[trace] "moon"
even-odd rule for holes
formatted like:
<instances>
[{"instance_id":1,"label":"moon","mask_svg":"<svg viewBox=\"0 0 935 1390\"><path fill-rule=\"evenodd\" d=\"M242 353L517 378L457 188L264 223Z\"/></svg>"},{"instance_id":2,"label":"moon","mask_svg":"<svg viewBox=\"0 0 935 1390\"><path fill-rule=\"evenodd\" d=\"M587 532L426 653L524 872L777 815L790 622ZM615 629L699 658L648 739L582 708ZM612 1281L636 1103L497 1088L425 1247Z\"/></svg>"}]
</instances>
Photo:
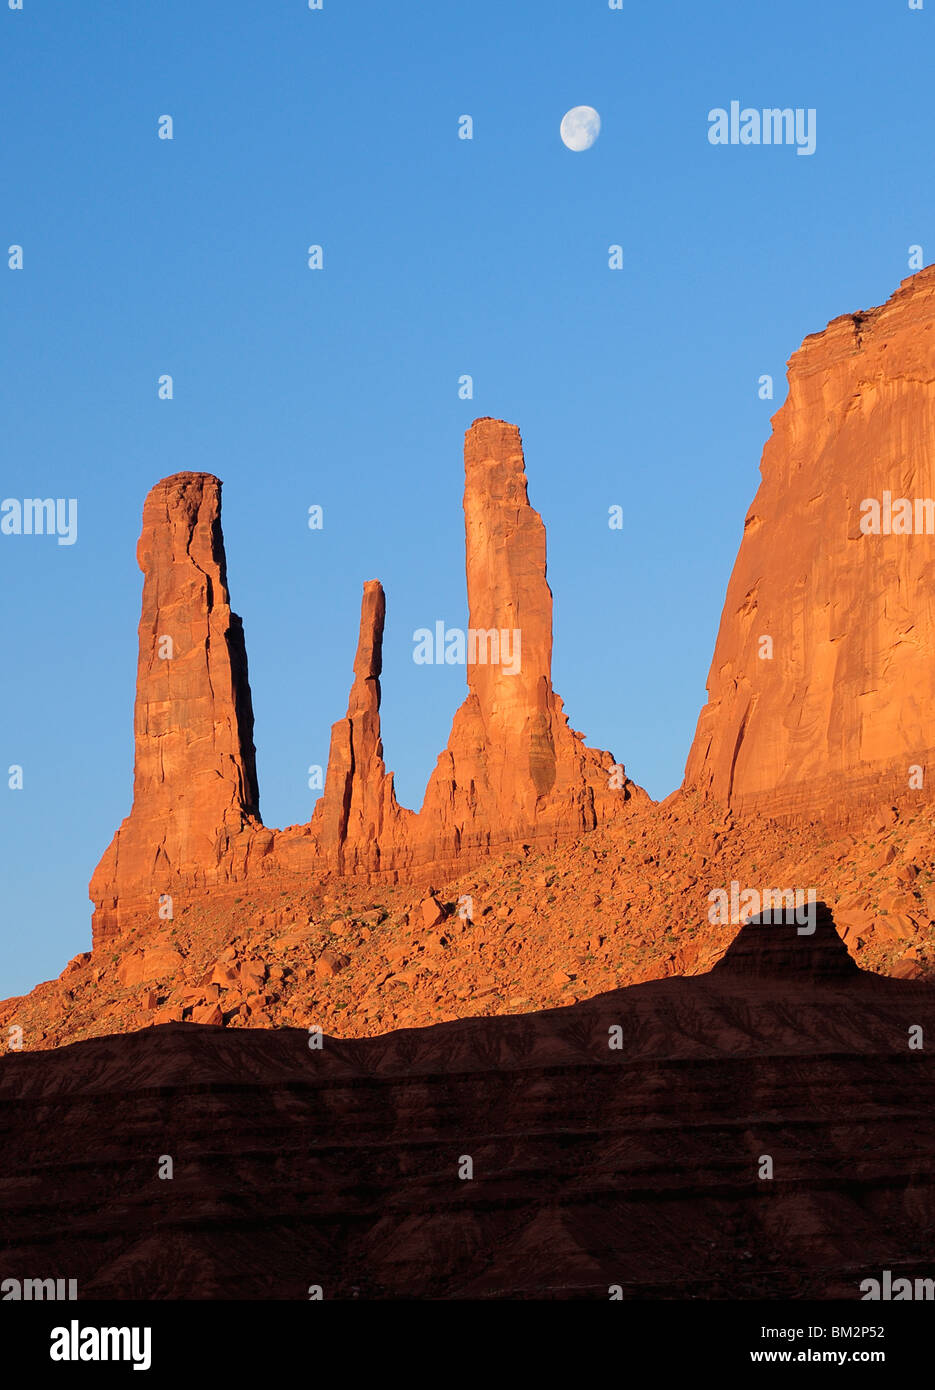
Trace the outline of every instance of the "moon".
<instances>
[{"instance_id":1,"label":"moon","mask_svg":"<svg viewBox=\"0 0 935 1390\"><path fill-rule=\"evenodd\" d=\"M597 140L601 126L600 116L596 110L590 106L582 105L570 109L562 119L560 127L561 139L568 149L577 152L589 149Z\"/></svg>"}]
</instances>

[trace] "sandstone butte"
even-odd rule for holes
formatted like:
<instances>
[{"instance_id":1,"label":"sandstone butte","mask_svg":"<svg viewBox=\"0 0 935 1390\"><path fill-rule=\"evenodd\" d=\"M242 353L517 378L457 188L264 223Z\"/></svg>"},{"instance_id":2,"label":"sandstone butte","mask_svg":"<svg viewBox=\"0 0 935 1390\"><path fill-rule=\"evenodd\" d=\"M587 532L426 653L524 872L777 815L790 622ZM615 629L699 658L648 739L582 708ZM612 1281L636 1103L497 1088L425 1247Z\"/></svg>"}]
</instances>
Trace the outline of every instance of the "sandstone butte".
<instances>
[{"instance_id":1,"label":"sandstone butte","mask_svg":"<svg viewBox=\"0 0 935 1390\"><path fill-rule=\"evenodd\" d=\"M158 484L145 503L139 558L144 577L135 722L134 804L93 876L94 947L26 997L0 1002L0 1024L20 1024L34 1049L169 1020L223 1023L226 1027L323 1026L344 1036L364 1036L473 1015L530 1012L657 977L704 972L726 951L737 927L708 920L709 891L730 886L816 886L850 953L864 969L909 978L935 975L935 805L929 795L930 754L935 741L934 536L862 533L863 500L935 495L929 452L935 418L935 266L910 277L882 308L836 319L790 358L788 398L776 414L725 602L703 708L680 790L656 804L571 729L551 684L551 594L546 580L544 524L528 502L521 442L515 426L484 418L468 430L465 452L466 563L471 627L522 630L522 674L476 665L418 814L399 806L384 761L379 718L384 595L376 580L365 585L348 712L333 727L325 788L309 825L274 831L260 823L244 640L229 603L220 520L220 481L207 474L179 474ZM162 894L173 896L174 917L159 916Z\"/></svg>"},{"instance_id":2,"label":"sandstone butte","mask_svg":"<svg viewBox=\"0 0 935 1390\"><path fill-rule=\"evenodd\" d=\"M221 482L213 475L181 473L160 481L146 499L137 556L144 578L135 711L135 768L133 805L90 882L96 947L140 919L159 921L159 900L279 872L426 876L521 843L553 844L594 829L650 799L624 776L611 754L589 749L570 723L551 684L552 594L546 579L546 528L529 502L521 438L516 426L481 418L466 435L464 508L470 629L522 634L518 673L481 643L477 661L467 663L468 693L430 779L419 814L400 807L384 762L379 713L385 597L378 581L365 583L354 675L346 716L332 728L325 788L308 825L277 832L260 822L251 703L242 625L230 608L220 516Z\"/></svg>"}]
</instances>

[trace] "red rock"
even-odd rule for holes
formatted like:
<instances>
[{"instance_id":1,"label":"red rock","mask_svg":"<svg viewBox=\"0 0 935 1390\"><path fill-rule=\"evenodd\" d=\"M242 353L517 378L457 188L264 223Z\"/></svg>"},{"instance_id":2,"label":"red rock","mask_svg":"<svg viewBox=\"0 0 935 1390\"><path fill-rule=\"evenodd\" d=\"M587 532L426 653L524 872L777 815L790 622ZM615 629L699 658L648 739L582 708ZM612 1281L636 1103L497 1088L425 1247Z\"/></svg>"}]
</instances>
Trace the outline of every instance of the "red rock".
<instances>
[{"instance_id":1,"label":"red rock","mask_svg":"<svg viewBox=\"0 0 935 1390\"><path fill-rule=\"evenodd\" d=\"M206 1003L201 1006L197 1006L192 1009L191 1021L195 1023L213 1025L221 1025L223 1021L223 1015L219 1005L215 1003Z\"/></svg>"},{"instance_id":2,"label":"red rock","mask_svg":"<svg viewBox=\"0 0 935 1390\"><path fill-rule=\"evenodd\" d=\"M841 908L835 914L836 919L842 938L849 942L858 935L866 935L873 923L874 915L871 911Z\"/></svg>"},{"instance_id":3,"label":"red rock","mask_svg":"<svg viewBox=\"0 0 935 1390\"><path fill-rule=\"evenodd\" d=\"M935 682L931 654L935 639L935 608L923 597L931 591L931 535L861 534L861 508L865 499L925 498L934 494L930 457L935 347L935 266L907 279L883 307L834 319L823 332L810 336L789 362L789 390L763 454L761 484L747 516L742 544L730 580L708 681L709 703L702 709L684 780L740 811L864 819L872 799L908 795L910 766L922 766L930 784L935 754ZM762 637L772 638L772 659L760 657Z\"/></svg>"},{"instance_id":4,"label":"red rock","mask_svg":"<svg viewBox=\"0 0 935 1390\"><path fill-rule=\"evenodd\" d=\"M179 952L171 948L158 947L136 952L124 958L118 967L117 973L118 979L123 986L130 987L158 978L172 978L182 966L183 958Z\"/></svg>"},{"instance_id":5,"label":"red rock","mask_svg":"<svg viewBox=\"0 0 935 1390\"><path fill-rule=\"evenodd\" d=\"M925 973L921 964L910 956L906 956L897 961L889 972L894 979L914 979L922 977Z\"/></svg>"},{"instance_id":6,"label":"red rock","mask_svg":"<svg viewBox=\"0 0 935 1390\"><path fill-rule=\"evenodd\" d=\"M448 743L430 780L418 822L416 862L449 862L486 848L529 840L550 843L584 832L619 814L628 800L647 801L646 794L619 773L620 789L611 789L614 756L586 748L581 735L571 730L560 699L551 687L552 595L546 577L546 538L542 520L529 504L520 430L502 420L477 419L466 434L464 507L470 631L483 634L496 630L499 662L492 662L493 642L479 639L474 663L468 650L468 697L456 715ZM508 634L509 662L500 648L501 635Z\"/></svg>"},{"instance_id":7,"label":"red rock","mask_svg":"<svg viewBox=\"0 0 935 1390\"><path fill-rule=\"evenodd\" d=\"M155 1012L151 1021L154 1026L157 1025L180 1021L182 1016L182 1007L173 1003L164 1006Z\"/></svg>"},{"instance_id":8,"label":"red rock","mask_svg":"<svg viewBox=\"0 0 935 1390\"><path fill-rule=\"evenodd\" d=\"M348 957L331 951L325 951L315 963L315 974L320 979L328 979L349 965L350 961Z\"/></svg>"},{"instance_id":9,"label":"red rock","mask_svg":"<svg viewBox=\"0 0 935 1390\"><path fill-rule=\"evenodd\" d=\"M116 935L136 915L147 915L157 925L161 894L180 895L191 881L207 885L226 876L225 858L246 827L259 822L253 735L253 717L241 620L230 610L220 518L221 482L209 474L179 473L156 484L146 499L137 556L144 578L135 713L135 763L133 805L94 874L89 890L96 907L93 924L95 947Z\"/></svg>"},{"instance_id":10,"label":"red rock","mask_svg":"<svg viewBox=\"0 0 935 1390\"><path fill-rule=\"evenodd\" d=\"M292 932L275 939L274 946L281 949L291 949L297 946L307 944L312 934L308 928L303 931Z\"/></svg>"},{"instance_id":11,"label":"red rock","mask_svg":"<svg viewBox=\"0 0 935 1390\"><path fill-rule=\"evenodd\" d=\"M255 767L252 708L241 622L230 610L220 515L221 482L210 474L181 473L160 482L146 498L138 557L144 580L136 695L134 800L130 811L91 880L96 948L136 925L170 919L194 898L222 884L280 873L423 877L433 863L445 868L527 841L555 844L620 816L627 803L649 804L609 754L585 748L582 735L572 730L551 684L552 596L546 578L544 526L528 501L521 440L515 426L484 418L469 429L465 446L466 565L470 614L466 700L458 714L418 815L399 806L384 762L379 713L385 597L378 580L365 583L353 681L345 717L333 726L325 788L309 824L275 832L261 826ZM289 921L289 909L273 920Z\"/></svg>"},{"instance_id":12,"label":"red rock","mask_svg":"<svg viewBox=\"0 0 935 1390\"><path fill-rule=\"evenodd\" d=\"M340 872L379 871L382 851L391 851L401 832L400 822L411 817L411 812L402 812L396 801L392 774L385 771L380 725L380 675L382 668L382 644L385 613L385 596L379 581L373 580L364 584L358 645L354 665L354 677L345 718L333 725L324 793L316 805L310 829L323 856L334 862Z\"/></svg>"},{"instance_id":13,"label":"red rock","mask_svg":"<svg viewBox=\"0 0 935 1390\"><path fill-rule=\"evenodd\" d=\"M447 915L443 906L434 896L430 895L420 903L420 910L422 925L425 929L430 930L445 921Z\"/></svg>"},{"instance_id":14,"label":"red rock","mask_svg":"<svg viewBox=\"0 0 935 1390\"><path fill-rule=\"evenodd\" d=\"M79 971L91 960L91 952L83 952L72 958L61 973L61 979Z\"/></svg>"},{"instance_id":15,"label":"red rock","mask_svg":"<svg viewBox=\"0 0 935 1390\"><path fill-rule=\"evenodd\" d=\"M265 982L266 976L266 966L259 962L250 961L241 964L238 974L240 984L244 992L261 988Z\"/></svg>"},{"instance_id":16,"label":"red rock","mask_svg":"<svg viewBox=\"0 0 935 1390\"><path fill-rule=\"evenodd\" d=\"M873 921L872 932L873 944L888 947L903 942L914 929L911 919L902 919L897 915L877 916Z\"/></svg>"}]
</instances>

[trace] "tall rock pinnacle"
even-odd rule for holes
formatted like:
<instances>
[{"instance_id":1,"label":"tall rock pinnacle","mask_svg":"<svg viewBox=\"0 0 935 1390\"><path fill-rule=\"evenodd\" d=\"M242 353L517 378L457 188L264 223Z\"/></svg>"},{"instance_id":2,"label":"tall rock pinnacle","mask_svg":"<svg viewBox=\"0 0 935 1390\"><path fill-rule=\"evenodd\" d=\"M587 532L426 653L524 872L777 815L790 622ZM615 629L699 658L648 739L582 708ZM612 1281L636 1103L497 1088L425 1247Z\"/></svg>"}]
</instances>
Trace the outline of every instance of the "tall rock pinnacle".
<instances>
[{"instance_id":1,"label":"tall rock pinnacle","mask_svg":"<svg viewBox=\"0 0 935 1390\"><path fill-rule=\"evenodd\" d=\"M252 709L242 625L229 606L224 548L220 522L221 482L210 474L180 473L159 482L147 496L137 556L144 578L134 724L135 762L133 805L93 876L90 892L97 908L94 921L95 942L120 929L120 914L151 911L154 921L160 910L159 895L171 893L180 876L211 883L235 836L259 819Z\"/></svg>"},{"instance_id":2,"label":"tall rock pinnacle","mask_svg":"<svg viewBox=\"0 0 935 1390\"><path fill-rule=\"evenodd\" d=\"M469 695L455 716L451 735L428 786L418 825L429 856L443 860L473 848L501 846L521 838L540 839L583 832L616 813L631 795L646 796L626 780L611 755L586 748L581 735L570 729L561 701L551 686L552 596L546 577L546 537L541 517L529 504L521 436L515 425L488 418L476 420L466 434L464 501L469 622L466 659Z\"/></svg>"},{"instance_id":3,"label":"tall rock pinnacle","mask_svg":"<svg viewBox=\"0 0 935 1390\"><path fill-rule=\"evenodd\" d=\"M866 815L868 798L921 793L935 777L935 527L935 266L907 279L883 307L835 319L824 331L809 337L788 363L789 391L763 452L761 485L746 518L743 540L730 580L708 682L709 704L701 711L684 781L739 809L773 814Z\"/></svg>"},{"instance_id":4,"label":"tall rock pinnacle","mask_svg":"<svg viewBox=\"0 0 935 1390\"><path fill-rule=\"evenodd\" d=\"M557 773L555 738L556 699L551 688L552 628L552 594L546 578L546 534L540 515L529 505L522 443L518 427L486 418L475 423L466 435L464 499L467 585L470 629L476 632L499 631L499 663L490 662L490 645L486 638L477 642L478 661L468 666L468 685L485 733L484 774L495 799L504 808L517 801L525 816L534 813L536 800L553 790Z\"/></svg>"},{"instance_id":5,"label":"tall rock pinnacle","mask_svg":"<svg viewBox=\"0 0 935 1390\"><path fill-rule=\"evenodd\" d=\"M342 872L375 872L381 867L381 852L392 842L401 814L395 798L392 773L386 774L380 727L380 681L386 597L380 583L374 579L364 584L358 645L354 665L354 677L345 718L333 725L324 793L316 806L311 828L322 854Z\"/></svg>"}]
</instances>

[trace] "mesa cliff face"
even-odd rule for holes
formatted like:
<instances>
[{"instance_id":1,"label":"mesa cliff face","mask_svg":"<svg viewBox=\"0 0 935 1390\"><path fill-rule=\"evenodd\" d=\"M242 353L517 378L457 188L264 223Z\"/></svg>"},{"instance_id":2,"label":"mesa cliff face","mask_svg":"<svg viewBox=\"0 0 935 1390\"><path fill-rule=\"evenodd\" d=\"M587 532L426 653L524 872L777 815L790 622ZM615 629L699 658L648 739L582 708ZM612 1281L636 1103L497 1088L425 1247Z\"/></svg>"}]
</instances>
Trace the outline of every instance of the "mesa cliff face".
<instances>
[{"instance_id":1,"label":"mesa cliff face","mask_svg":"<svg viewBox=\"0 0 935 1390\"><path fill-rule=\"evenodd\" d=\"M347 715L333 726L324 792L308 825L277 831L260 825L252 732L253 720L242 628L229 606L220 518L220 482L211 475L184 473L162 480L146 499L138 557L144 576L135 721L136 763L133 806L92 878L95 947L143 919L159 920L163 895L187 897L223 882L251 880L281 873L398 878L467 863L523 840L551 845L599 827L648 797L628 780L612 755L585 748L583 736L572 730L551 684L552 596L546 578L546 541L542 520L529 504L520 431L502 421L477 420L466 436L464 501L470 626L465 653L469 693L431 779L419 815L399 806L384 760L379 715L385 597L378 580L364 585L358 645Z\"/></svg>"},{"instance_id":2,"label":"mesa cliff face","mask_svg":"<svg viewBox=\"0 0 935 1390\"><path fill-rule=\"evenodd\" d=\"M762 482L745 521L744 534L728 589L708 682L709 702L701 712L684 782L739 811L836 819L864 816L875 800L924 796L935 738L935 534L863 533L860 520L873 514L863 503L876 499L885 525L885 499L935 499L935 267L909 278L882 308L835 319L825 331L811 336L789 362L789 397L778 412L761 464Z\"/></svg>"}]
</instances>

